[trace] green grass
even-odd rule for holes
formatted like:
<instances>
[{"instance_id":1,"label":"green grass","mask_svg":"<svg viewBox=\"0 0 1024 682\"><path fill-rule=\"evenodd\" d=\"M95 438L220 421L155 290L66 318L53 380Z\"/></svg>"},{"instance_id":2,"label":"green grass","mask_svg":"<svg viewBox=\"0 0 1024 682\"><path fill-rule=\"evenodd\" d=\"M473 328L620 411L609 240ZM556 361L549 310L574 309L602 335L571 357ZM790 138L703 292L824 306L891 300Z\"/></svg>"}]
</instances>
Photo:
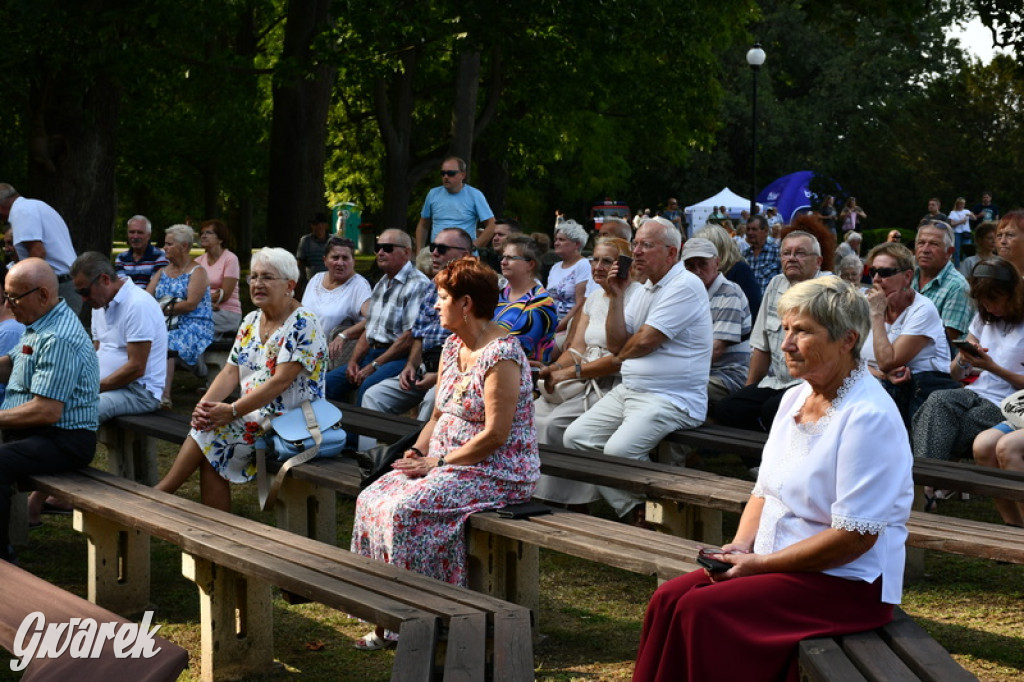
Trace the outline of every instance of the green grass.
<instances>
[{"instance_id":1,"label":"green grass","mask_svg":"<svg viewBox=\"0 0 1024 682\"><path fill-rule=\"evenodd\" d=\"M657 582L653 579L547 551L541 551L539 638L535 646L536 679L546 681L630 680L645 605ZM975 675L986 681L1010 681L1024 677L1024 567L935 553L926 554L925 576L906 585L903 608ZM291 606L278 597L274 604L274 653L284 670L278 674L251 679L358 680L383 681L389 680L393 651L357 652L351 644L369 629L367 624L317 604ZM181 680L198 680L199 626L197 589L181 575L181 552L172 545L154 540L151 596L162 635L189 650L192 664ZM29 545L19 550L24 568L81 596L86 594L86 539L72 530L70 517L49 517L42 528L31 531ZM941 513L998 522L991 501L974 496L968 501L942 501ZM234 487L235 513L270 523L272 515L257 511L254 485ZM197 398L198 380L180 371L176 376L175 406L186 414ZM700 466L726 475L745 476L745 469L737 457L707 457ZM338 545L348 546L354 502L341 498L338 513ZM160 444L161 470L166 470L177 451L171 444ZM198 482L193 479L179 494L198 500ZM0 682L19 679L6 665L0 665ZM94 465L105 467L105 455L101 446ZM727 534L737 520L727 517ZM596 513L611 516L605 507Z\"/></svg>"}]
</instances>

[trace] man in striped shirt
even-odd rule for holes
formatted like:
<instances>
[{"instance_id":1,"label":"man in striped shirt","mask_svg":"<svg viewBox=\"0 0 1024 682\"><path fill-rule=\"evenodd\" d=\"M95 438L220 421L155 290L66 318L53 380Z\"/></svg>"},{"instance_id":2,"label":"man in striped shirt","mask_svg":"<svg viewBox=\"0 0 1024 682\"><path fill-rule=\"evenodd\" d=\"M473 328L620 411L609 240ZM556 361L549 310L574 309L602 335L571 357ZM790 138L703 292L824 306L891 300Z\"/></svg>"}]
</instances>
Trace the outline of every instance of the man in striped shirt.
<instances>
[{"instance_id":1,"label":"man in striped shirt","mask_svg":"<svg viewBox=\"0 0 1024 682\"><path fill-rule=\"evenodd\" d=\"M59 472L87 466L95 454L99 387L98 361L90 338L75 314L58 294L58 277L43 259L27 258L14 265L7 276L4 302L26 329L13 351L0 358L0 382L7 381L6 395L0 410L0 426L5 440L0 447L0 559L15 561L14 551L9 542L10 509L14 483L24 476Z\"/></svg>"}]
</instances>

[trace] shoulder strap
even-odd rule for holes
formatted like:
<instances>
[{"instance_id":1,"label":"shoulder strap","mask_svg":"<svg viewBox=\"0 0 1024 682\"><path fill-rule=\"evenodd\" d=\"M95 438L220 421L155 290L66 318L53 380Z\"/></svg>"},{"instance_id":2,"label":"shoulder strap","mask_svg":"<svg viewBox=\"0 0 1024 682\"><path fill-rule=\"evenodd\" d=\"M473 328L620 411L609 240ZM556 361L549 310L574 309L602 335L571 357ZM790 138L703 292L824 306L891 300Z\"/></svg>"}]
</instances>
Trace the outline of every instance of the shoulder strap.
<instances>
[{"instance_id":1,"label":"shoulder strap","mask_svg":"<svg viewBox=\"0 0 1024 682\"><path fill-rule=\"evenodd\" d=\"M273 506L284 479L291 468L309 461L316 457L319 452L323 437L310 401L306 400L301 405L307 428L313 440L313 446L284 462L272 481L268 482L267 477L264 447L257 449L257 481L260 506L261 510L266 511Z\"/></svg>"}]
</instances>

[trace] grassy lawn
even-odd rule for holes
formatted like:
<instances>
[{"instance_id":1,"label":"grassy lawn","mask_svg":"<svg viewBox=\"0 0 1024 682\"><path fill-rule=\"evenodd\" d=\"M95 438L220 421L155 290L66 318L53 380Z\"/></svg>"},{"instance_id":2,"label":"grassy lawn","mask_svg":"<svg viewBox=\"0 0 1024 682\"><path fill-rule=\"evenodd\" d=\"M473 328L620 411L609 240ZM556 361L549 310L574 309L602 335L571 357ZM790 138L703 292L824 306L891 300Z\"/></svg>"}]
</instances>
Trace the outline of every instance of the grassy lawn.
<instances>
[{"instance_id":1,"label":"grassy lawn","mask_svg":"<svg viewBox=\"0 0 1024 682\"><path fill-rule=\"evenodd\" d=\"M656 580L542 550L540 637L534 648L537 680L629 680L646 602L655 587ZM1024 676L1024 568L930 552L926 557L925 576L906 585L903 608L948 649L960 663L982 680L999 681L1018 680ZM292 606L277 598L274 616L275 654L284 671L265 679L352 680L385 681L389 678L393 652L358 652L350 645L370 627L339 612L315 604ZM153 541L152 598L156 621L164 625L159 633L191 651L192 663L182 680L198 680L199 624L197 589L181 575L180 550L164 542ZM72 530L70 518L48 516L42 528L32 530L28 546L20 549L21 564L28 570L81 596L86 592L86 543L84 537ZM974 496L968 501L943 501L941 513L997 522L991 501ZM198 397L199 380L181 372L176 374L175 409L187 414ZM234 488L236 513L270 523L273 515L257 511L254 484ZM746 472L736 457L707 457L701 466L727 475L744 476ZM353 500L342 499L338 511L338 545L348 546L353 509ZM161 469L166 471L177 450L169 444L161 444ZM198 483L194 479L180 494L198 500ZM19 679L5 664L1 666L0 681ZM101 446L94 464L103 469L107 459Z\"/></svg>"}]
</instances>

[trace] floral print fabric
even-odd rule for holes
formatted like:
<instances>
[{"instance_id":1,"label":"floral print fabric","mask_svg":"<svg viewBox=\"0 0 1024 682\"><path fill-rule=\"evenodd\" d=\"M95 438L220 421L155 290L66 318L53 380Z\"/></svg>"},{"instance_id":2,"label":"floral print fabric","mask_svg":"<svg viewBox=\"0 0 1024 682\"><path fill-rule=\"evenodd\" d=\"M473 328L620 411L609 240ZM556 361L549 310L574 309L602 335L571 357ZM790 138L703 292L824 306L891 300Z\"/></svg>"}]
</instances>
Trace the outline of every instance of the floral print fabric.
<instances>
[{"instance_id":1,"label":"floral print fabric","mask_svg":"<svg viewBox=\"0 0 1024 682\"><path fill-rule=\"evenodd\" d=\"M178 356L189 366L195 365L202 354L212 341L213 331L212 308L209 287L207 287L199 304L194 310L178 316L178 327L168 332L168 350L178 351ZM190 279L195 269L195 268L174 278L169 276L165 269L161 274L155 289L155 296L158 300L165 297L174 297L184 300L188 298L188 290Z\"/></svg>"},{"instance_id":2,"label":"floral print fabric","mask_svg":"<svg viewBox=\"0 0 1024 682\"><path fill-rule=\"evenodd\" d=\"M246 316L240 327L228 360L238 366L241 394L246 395L269 380L274 375L278 364L297 361L304 369L288 388L266 405L223 426L206 431L191 430L190 434L216 471L229 482L242 483L252 480L256 474L254 443L263 435L261 423L300 406L304 400L314 401L324 397L327 347L325 337L315 314L300 307L270 336L264 345L260 340L260 323L261 311L257 310Z\"/></svg>"},{"instance_id":3,"label":"floral print fabric","mask_svg":"<svg viewBox=\"0 0 1024 682\"><path fill-rule=\"evenodd\" d=\"M441 413L431 438L428 456L447 456L484 429L485 412L483 395L486 372L499 361L511 360L520 366L520 383L512 427L507 442L482 461L468 466L451 465L435 468L422 478L409 478L397 471L387 474L360 494L357 503L351 550L450 583L466 585L466 547L462 526L471 513L529 500L539 477L539 457L533 419L532 384L528 363L517 340L507 336L488 344L475 365L461 373L457 362L462 340L453 335L446 341L442 356L442 380L436 396Z\"/></svg>"}]
</instances>

